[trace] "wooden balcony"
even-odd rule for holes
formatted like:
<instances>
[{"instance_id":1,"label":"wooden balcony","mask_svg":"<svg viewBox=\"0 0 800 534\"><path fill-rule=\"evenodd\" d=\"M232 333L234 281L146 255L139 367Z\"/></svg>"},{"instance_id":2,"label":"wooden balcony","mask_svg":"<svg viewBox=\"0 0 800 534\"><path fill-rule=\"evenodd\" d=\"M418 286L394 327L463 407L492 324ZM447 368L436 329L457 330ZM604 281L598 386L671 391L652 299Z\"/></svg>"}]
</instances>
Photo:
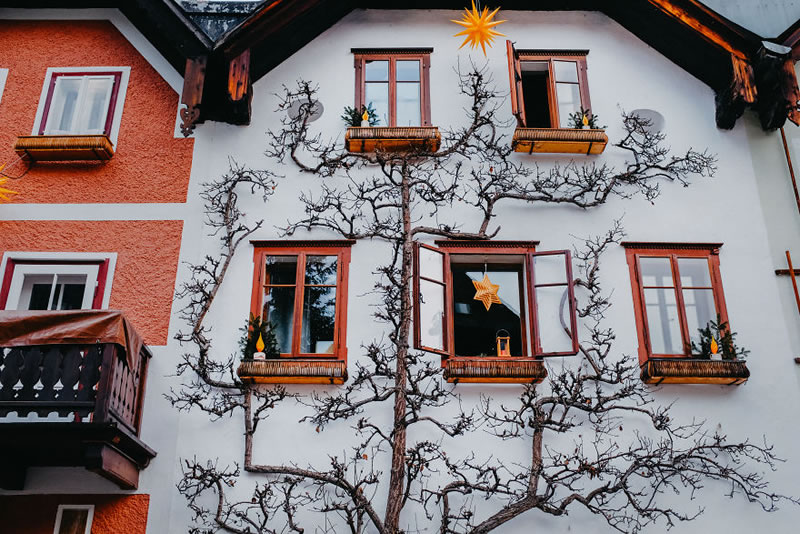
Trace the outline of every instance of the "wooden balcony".
<instances>
[{"instance_id":1,"label":"wooden balcony","mask_svg":"<svg viewBox=\"0 0 800 534\"><path fill-rule=\"evenodd\" d=\"M713 360L686 358L651 358L641 366L641 378L645 383L656 384L706 384L739 385L747 381L750 376L750 372L743 360Z\"/></svg>"},{"instance_id":2,"label":"wooden balcony","mask_svg":"<svg viewBox=\"0 0 800 534\"><path fill-rule=\"evenodd\" d=\"M608 142L608 138L603 129L542 128L527 128L517 127L514 133L512 141L512 147L516 152L533 153L599 154L603 152Z\"/></svg>"},{"instance_id":3,"label":"wooden balcony","mask_svg":"<svg viewBox=\"0 0 800 534\"><path fill-rule=\"evenodd\" d=\"M18 136L14 149L19 156L24 156L33 161L108 161L114 156L114 148L108 136L104 135L38 135L36 136Z\"/></svg>"},{"instance_id":4,"label":"wooden balcony","mask_svg":"<svg viewBox=\"0 0 800 534\"><path fill-rule=\"evenodd\" d=\"M0 451L0 487L7 489L23 489L27 467L33 466L82 466L103 476L125 489L135 489L138 484L139 471L147 466L156 453L139 439L144 394L150 351L144 344L129 341L138 338L130 325L119 312L88 311L82 312L0 312ZM87 325L84 332L71 330L81 324ZM60 324L58 314L62 314L65 320ZM98 342L86 342L86 338L94 338Z\"/></svg>"},{"instance_id":5,"label":"wooden balcony","mask_svg":"<svg viewBox=\"0 0 800 534\"><path fill-rule=\"evenodd\" d=\"M429 153L438 151L441 143L441 135L437 127L422 126L424 127L348 127L345 137L345 145L347 150L351 152L364 153L379 151L386 152L410 152Z\"/></svg>"}]
</instances>

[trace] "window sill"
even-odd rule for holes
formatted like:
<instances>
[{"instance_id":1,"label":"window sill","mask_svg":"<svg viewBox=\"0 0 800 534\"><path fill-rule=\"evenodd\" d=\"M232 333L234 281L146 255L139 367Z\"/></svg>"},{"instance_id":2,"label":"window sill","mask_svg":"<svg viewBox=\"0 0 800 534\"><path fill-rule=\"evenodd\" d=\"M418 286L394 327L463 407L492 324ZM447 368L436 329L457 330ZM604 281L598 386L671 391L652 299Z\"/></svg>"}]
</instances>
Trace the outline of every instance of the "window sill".
<instances>
[{"instance_id":1,"label":"window sill","mask_svg":"<svg viewBox=\"0 0 800 534\"><path fill-rule=\"evenodd\" d=\"M608 138L603 129L539 128L525 128L517 127L514 133L512 141L512 146L515 152L536 153L564 153L589 154L599 154L603 152L608 142Z\"/></svg>"},{"instance_id":2,"label":"window sill","mask_svg":"<svg viewBox=\"0 0 800 534\"><path fill-rule=\"evenodd\" d=\"M347 150L351 152L362 153L374 152L378 150L386 152L435 152L439 149L441 141L441 135L437 127L348 127L345 137L345 145Z\"/></svg>"},{"instance_id":3,"label":"window sill","mask_svg":"<svg viewBox=\"0 0 800 534\"><path fill-rule=\"evenodd\" d=\"M495 358L450 358L444 362L444 377L448 382L461 383L540 383L548 376L542 360L527 359Z\"/></svg>"},{"instance_id":4,"label":"window sill","mask_svg":"<svg viewBox=\"0 0 800 534\"><path fill-rule=\"evenodd\" d=\"M253 383L283 383L306 384L343 384L347 379L346 362L339 360L301 359L287 359L257 360L245 360L241 362L237 370L237 374L244 382Z\"/></svg>"},{"instance_id":5,"label":"window sill","mask_svg":"<svg viewBox=\"0 0 800 534\"><path fill-rule=\"evenodd\" d=\"M675 357L677 358L653 358L644 363L641 370L641 379L647 384L711 384L734 385L744 384L750 376L750 372L743 360L710 360Z\"/></svg>"},{"instance_id":6,"label":"window sill","mask_svg":"<svg viewBox=\"0 0 800 534\"><path fill-rule=\"evenodd\" d=\"M108 136L104 135L41 135L39 136L18 136L14 149L19 156L26 156L33 161L108 161L114 156L114 148Z\"/></svg>"}]
</instances>

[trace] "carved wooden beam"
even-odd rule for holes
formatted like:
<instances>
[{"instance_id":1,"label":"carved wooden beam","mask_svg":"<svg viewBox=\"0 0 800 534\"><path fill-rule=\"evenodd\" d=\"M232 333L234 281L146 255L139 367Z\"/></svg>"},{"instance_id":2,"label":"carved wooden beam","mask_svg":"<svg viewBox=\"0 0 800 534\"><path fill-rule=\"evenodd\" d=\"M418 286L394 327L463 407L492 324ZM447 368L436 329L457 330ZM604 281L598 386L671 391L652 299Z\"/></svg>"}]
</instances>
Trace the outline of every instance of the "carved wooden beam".
<instances>
[{"instance_id":1,"label":"carved wooden beam","mask_svg":"<svg viewBox=\"0 0 800 534\"><path fill-rule=\"evenodd\" d=\"M729 129L734 127L736 121L743 113L746 107L755 103L758 96L753 69L749 62L737 55L731 54L732 70L731 80L728 87L716 93L716 120L718 128Z\"/></svg>"},{"instance_id":2,"label":"carved wooden beam","mask_svg":"<svg viewBox=\"0 0 800 534\"><path fill-rule=\"evenodd\" d=\"M790 49L786 48L785 51L771 49L764 46L756 53L754 74L758 90L758 100L757 109L763 130L774 130L783 126L787 118L791 118L795 122L800 120L800 114L797 109L800 96Z\"/></svg>"},{"instance_id":3,"label":"carved wooden beam","mask_svg":"<svg viewBox=\"0 0 800 534\"><path fill-rule=\"evenodd\" d=\"M181 121L181 131L185 138L191 135L200 117L200 107L202 103L203 91L206 74L207 57L202 56L200 57L187 59L184 75L184 84L180 102L187 107L180 110Z\"/></svg>"},{"instance_id":4,"label":"carved wooden beam","mask_svg":"<svg viewBox=\"0 0 800 534\"><path fill-rule=\"evenodd\" d=\"M250 75L250 49L247 49L229 62L227 82L227 95L231 103L232 123L237 124L249 124L251 116L252 88L252 83Z\"/></svg>"}]
</instances>

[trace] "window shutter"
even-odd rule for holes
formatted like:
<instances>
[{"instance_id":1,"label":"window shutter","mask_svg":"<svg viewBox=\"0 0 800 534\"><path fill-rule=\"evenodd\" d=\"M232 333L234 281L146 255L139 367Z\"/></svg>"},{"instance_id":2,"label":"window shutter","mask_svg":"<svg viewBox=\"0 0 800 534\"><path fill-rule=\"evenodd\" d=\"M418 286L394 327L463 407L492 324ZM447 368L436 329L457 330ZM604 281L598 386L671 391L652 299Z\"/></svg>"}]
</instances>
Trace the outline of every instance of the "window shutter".
<instances>
[{"instance_id":1,"label":"window shutter","mask_svg":"<svg viewBox=\"0 0 800 534\"><path fill-rule=\"evenodd\" d=\"M449 355L447 299L447 280L448 254L432 246L416 243L414 250L414 276L413 280L414 296L414 348L444 355Z\"/></svg>"},{"instance_id":2,"label":"window shutter","mask_svg":"<svg viewBox=\"0 0 800 534\"><path fill-rule=\"evenodd\" d=\"M533 309L532 318L532 329L534 333L534 356L564 356L577 354L579 350L577 332L576 303L574 296L574 283L572 272L571 254L569 250L559 250L530 253L530 295Z\"/></svg>"},{"instance_id":3,"label":"window shutter","mask_svg":"<svg viewBox=\"0 0 800 534\"><path fill-rule=\"evenodd\" d=\"M524 103L522 90L521 69L519 60L513 44L510 40L507 40L507 52L509 69L510 83L510 95L512 110L512 114L517 117L518 126L525 127L526 123L524 108Z\"/></svg>"}]
</instances>

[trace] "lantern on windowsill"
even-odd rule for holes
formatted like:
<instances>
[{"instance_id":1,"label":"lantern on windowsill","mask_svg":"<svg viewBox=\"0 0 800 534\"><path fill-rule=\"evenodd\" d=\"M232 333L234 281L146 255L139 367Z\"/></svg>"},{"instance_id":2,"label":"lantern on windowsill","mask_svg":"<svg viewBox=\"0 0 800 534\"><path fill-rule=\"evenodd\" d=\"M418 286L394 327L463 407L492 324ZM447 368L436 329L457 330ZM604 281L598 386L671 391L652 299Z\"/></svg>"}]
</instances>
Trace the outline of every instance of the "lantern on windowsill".
<instances>
[{"instance_id":1,"label":"lantern on windowsill","mask_svg":"<svg viewBox=\"0 0 800 534\"><path fill-rule=\"evenodd\" d=\"M498 357L511 357L510 346L510 335L508 331L502 329L496 332L497 354Z\"/></svg>"}]
</instances>

